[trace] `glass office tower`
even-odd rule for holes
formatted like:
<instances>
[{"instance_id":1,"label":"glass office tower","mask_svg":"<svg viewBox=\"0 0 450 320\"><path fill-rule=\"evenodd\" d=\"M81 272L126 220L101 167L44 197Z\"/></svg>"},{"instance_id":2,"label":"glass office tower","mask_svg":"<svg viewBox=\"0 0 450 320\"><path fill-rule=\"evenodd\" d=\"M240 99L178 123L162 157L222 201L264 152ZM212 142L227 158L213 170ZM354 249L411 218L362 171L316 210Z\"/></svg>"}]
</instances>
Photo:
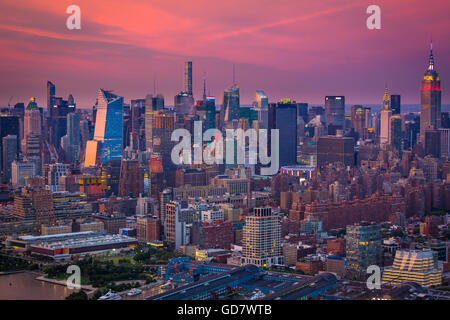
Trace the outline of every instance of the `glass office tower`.
<instances>
[{"instance_id":1,"label":"glass office tower","mask_svg":"<svg viewBox=\"0 0 450 320\"><path fill-rule=\"evenodd\" d=\"M99 163L105 164L111 161L122 159L123 139L123 132L122 128L123 124L123 97L120 97L108 91L100 89L98 94L97 111L95 124L94 139L89 141L86 148L85 167L94 166Z\"/></svg>"},{"instance_id":2,"label":"glass office tower","mask_svg":"<svg viewBox=\"0 0 450 320\"><path fill-rule=\"evenodd\" d=\"M295 165L297 162L297 108L297 102L291 102L290 99L283 99L278 103L274 104L274 103L269 104L268 125L270 129L279 129L279 166ZM271 153L271 135L269 131L268 144L269 150Z\"/></svg>"},{"instance_id":3,"label":"glass office tower","mask_svg":"<svg viewBox=\"0 0 450 320\"><path fill-rule=\"evenodd\" d=\"M236 84L234 86L224 92L223 97L222 107L224 110L224 121L227 122L234 120L239 120L240 98L239 88Z\"/></svg>"}]
</instances>

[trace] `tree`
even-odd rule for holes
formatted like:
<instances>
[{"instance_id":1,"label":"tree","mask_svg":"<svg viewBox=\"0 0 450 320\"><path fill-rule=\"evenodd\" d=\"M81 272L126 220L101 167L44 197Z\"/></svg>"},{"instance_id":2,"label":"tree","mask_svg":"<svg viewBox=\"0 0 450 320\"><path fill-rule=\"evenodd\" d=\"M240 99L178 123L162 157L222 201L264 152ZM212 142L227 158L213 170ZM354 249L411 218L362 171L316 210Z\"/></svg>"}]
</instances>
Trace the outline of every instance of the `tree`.
<instances>
[{"instance_id":1,"label":"tree","mask_svg":"<svg viewBox=\"0 0 450 320\"><path fill-rule=\"evenodd\" d=\"M79 290L81 291L71 293L70 295L66 297L66 300L88 300L88 297L86 293L82 290Z\"/></svg>"},{"instance_id":2,"label":"tree","mask_svg":"<svg viewBox=\"0 0 450 320\"><path fill-rule=\"evenodd\" d=\"M394 237L403 237L404 235L403 231L401 229L397 229L395 230L390 234Z\"/></svg>"},{"instance_id":3,"label":"tree","mask_svg":"<svg viewBox=\"0 0 450 320\"><path fill-rule=\"evenodd\" d=\"M342 230L341 228L337 234L337 237L345 236L346 234L346 230L344 227Z\"/></svg>"}]
</instances>

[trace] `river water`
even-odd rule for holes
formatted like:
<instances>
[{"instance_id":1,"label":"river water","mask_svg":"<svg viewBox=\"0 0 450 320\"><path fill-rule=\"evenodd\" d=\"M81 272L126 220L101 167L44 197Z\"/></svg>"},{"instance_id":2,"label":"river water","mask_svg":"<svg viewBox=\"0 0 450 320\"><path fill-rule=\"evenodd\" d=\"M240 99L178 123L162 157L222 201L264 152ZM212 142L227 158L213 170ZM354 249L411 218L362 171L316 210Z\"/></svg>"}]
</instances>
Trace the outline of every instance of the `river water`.
<instances>
[{"instance_id":1,"label":"river water","mask_svg":"<svg viewBox=\"0 0 450 320\"><path fill-rule=\"evenodd\" d=\"M74 291L69 289L65 286L50 283L38 280L35 279L41 275L36 273L25 272L6 275L0 275L0 300L62 300ZM165 291L159 284L155 287L146 289L140 295L132 297L125 295L122 296L124 300L143 300L145 297L161 293Z\"/></svg>"},{"instance_id":2,"label":"river water","mask_svg":"<svg viewBox=\"0 0 450 320\"><path fill-rule=\"evenodd\" d=\"M64 286L37 280L34 279L40 275L35 273L23 272L25 273L20 273L5 275L0 275L0 300L61 300L72 293L73 291Z\"/></svg>"}]
</instances>

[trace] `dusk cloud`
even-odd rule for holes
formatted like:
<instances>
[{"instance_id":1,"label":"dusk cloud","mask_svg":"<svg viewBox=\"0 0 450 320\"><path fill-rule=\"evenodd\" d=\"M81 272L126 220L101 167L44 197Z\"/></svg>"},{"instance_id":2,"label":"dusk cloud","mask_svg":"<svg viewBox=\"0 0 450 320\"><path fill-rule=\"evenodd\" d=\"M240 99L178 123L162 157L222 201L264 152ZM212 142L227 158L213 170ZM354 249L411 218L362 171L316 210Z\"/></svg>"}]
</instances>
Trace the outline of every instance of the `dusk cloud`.
<instances>
[{"instance_id":1,"label":"dusk cloud","mask_svg":"<svg viewBox=\"0 0 450 320\"><path fill-rule=\"evenodd\" d=\"M135 0L131 1L94 1L80 0L75 3L81 8L82 30L67 30L65 23L67 18L66 9L73 1L30 0L24 1L2 0L0 16L0 105L5 105L12 95L14 102L27 100L32 96L36 96L40 105L45 105L45 84L48 79L57 85L57 95L66 96L72 92L80 107L92 107L99 87L113 89L127 100L143 97L153 90L153 81L157 82L157 91L163 93L168 104L172 104L174 95L182 89L183 61L192 59L194 67L194 96L201 97L203 73L207 76L209 90L220 102L222 91L232 84L232 64L236 63L236 73L243 103L251 103L256 89L264 89L272 102L284 96L312 103L322 103L325 95L346 95L348 103L380 103L386 81L391 90L402 95L403 103L419 103L420 79L425 71L429 41L433 39L437 68L442 80L443 102L448 103L445 88L450 76L449 45L450 22L447 17L450 3L437 0L424 1L412 0L380 1L368 3L359 0L281 1L249 0L215 1L197 0L186 2L162 0L154 1ZM382 30L368 30L366 26L366 7L371 4L380 5L382 12Z\"/></svg>"}]
</instances>

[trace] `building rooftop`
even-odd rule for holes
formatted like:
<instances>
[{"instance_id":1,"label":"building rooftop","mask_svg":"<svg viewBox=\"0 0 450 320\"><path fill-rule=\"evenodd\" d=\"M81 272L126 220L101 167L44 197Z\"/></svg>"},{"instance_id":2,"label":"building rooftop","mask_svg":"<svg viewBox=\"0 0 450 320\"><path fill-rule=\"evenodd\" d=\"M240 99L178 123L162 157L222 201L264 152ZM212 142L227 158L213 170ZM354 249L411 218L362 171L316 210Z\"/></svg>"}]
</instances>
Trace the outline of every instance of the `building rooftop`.
<instances>
[{"instance_id":1,"label":"building rooftop","mask_svg":"<svg viewBox=\"0 0 450 320\"><path fill-rule=\"evenodd\" d=\"M136 241L136 239L134 238L122 235L116 234L115 235L95 233L91 235L81 236L77 238L71 238L61 241L56 240L54 241L45 241L45 240L35 243L34 242L34 246L38 246L50 249L63 248L71 247L69 248L92 246L96 246L105 244L109 244L120 243L130 241Z\"/></svg>"}]
</instances>

